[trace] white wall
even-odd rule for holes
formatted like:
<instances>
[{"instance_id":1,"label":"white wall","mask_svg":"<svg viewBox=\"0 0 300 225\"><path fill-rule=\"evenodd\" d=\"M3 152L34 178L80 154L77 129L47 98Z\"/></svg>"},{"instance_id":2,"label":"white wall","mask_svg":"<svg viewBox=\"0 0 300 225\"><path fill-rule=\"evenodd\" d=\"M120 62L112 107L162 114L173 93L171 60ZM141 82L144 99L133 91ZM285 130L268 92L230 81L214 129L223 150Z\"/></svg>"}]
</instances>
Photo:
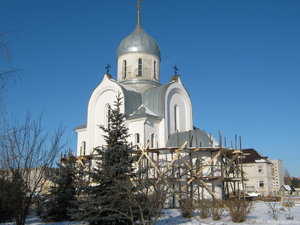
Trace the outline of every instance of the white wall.
<instances>
[{"instance_id":1,"label":"white wall","mask_svg":"<svg viewBox=\"0 0 300 225\"><path fill-rule=\"evenodd\" d=\"M104 111L106 105L109 104L113 107L113 104L116 99L117 94L120 93L122 98L124 96L121 87L113 81L106 75L105 75L102 81L98 87L94 90L92 94L88 105L87 122L86 136L87 150L90 154L93 148L100 146L105 145L104 139L103 137L104 133L99 127L99 125L104 125L105 118ZM121 112L124 113L124 103L121 106Z\"/></svg>"},{"instance_id":2,"label":"white wall","mask_svg":"<svg viewBox=\"0 0 300 225\"><path fill-rule=\"evenodd\" d=\"M244 176L247 181L245 181L245 190L248 191L256 191L260 193L265 196L271 195L272 193L272 177L271 168L272 164L268 162L257 162L255 163L247 163L243 164L243 171L245 172ZM261 181L264 183L263 187L259 186Z\"/></svg>"},{"instance_id":3,"label":"white wall","mask_svg":"<svg viewBox=\"0 0 300 225\"><path fill-rule=\"evenodd\" d=\"M84 154L82 152L83 148L83 142L86 142L87 138L87 133L86 128L82 128L84 129L77 130L78 135L77 142L77 156L82 155ZM87 148L86 150L86 154L90 154L90 152L87 152ZM86 145L85 147L87 147Z\"/></svg>"},{"instance_id":4,"label":"white wall","mask_svg":"<svg viewBox=\"0 0 300 225\"><path fill-rule=\"evenodd\" d=\"M158 57L149 54L143 53L130 53L122 55L118 58L118 81L124 81L133 79L137 79L150 80L158 82L160 81L160 61ZM136 75L138 75L138 59L141 58L143 63L142 64L142 70L143 74L141 77ZM127 62L127 73L126 78L124 78L123 65L123 61L126 60ZM154 76L154 60L156 63L156 79Z\"/></svg>"},{"instance_id":5,"label":"white wall","mask_svg":"<svg viewBox=\"0 0 300 225\"><path fill-rule=\"evenodd\" d=\"M165 123L166 134L167 136L173 133L176 132L175 129L175 122L174 109L175 105L177 105L179 110L179 122L177 126L178 131L185 131L192 130L193 128L192 107L191 102L189 96L187 92L182 85L180 81L178 82L178 81L173 83L175 84L170 86L169 90L167 90L165 104L166 104L165 109L166 109L165 113L166 121L165 119L166 125Z\"/></svg>"},{"instance_id":6,"label":"white wall","mask_svg":"<svg viewBox=\"0 0 300 225\"><path fill-rule=\"evenodd\" d=\"M140 136L140 144L145 145L144 139L145 141L144 130L144 126L145 118L138 118L140 119L128 120L126 122L126 126L128 127L130 136L128 139L128 142L134 144L132 145L136 145L135 136L135 135L137 132Z\"/></svg>"}]
</instances>

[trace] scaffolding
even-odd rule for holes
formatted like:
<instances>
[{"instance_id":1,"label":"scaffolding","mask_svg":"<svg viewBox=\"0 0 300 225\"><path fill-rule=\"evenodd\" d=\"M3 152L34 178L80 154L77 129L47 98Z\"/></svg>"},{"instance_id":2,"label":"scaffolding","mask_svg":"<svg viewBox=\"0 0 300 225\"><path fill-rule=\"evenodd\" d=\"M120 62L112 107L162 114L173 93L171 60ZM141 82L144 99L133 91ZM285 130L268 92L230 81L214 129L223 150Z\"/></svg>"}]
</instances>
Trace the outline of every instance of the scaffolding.
<instances>
[{"instance_id":1,"label":"scaffolding","mask_svg":"<svg viewBox=\"0 0 300 225\"><path fill-rule=\"evenodd\" d=\"M240 149L233 148L222 147L222 143L217 147L188 147L188 140L181 147L158 148L150 148L151 144L150 141L144 148L140 143L132 153L137 159L134 164L135 171L139 176L131 181L135 185L142 182L160 183L167 192L168 196L166 204L170 207L178 207L180 199L191 198L196 200L205 199L217 199L240 198L245 198L244 187L244 179L242 159L243 153L240 144ZM87 155L85 156L77 156L78 162L90 170L97 155ZM87 181L90 182L90 177Z\"/></svg>"},{"instance_id":2,"label":"scaffolding","mask_svg":"<svg viewBox=\"0 0 300 225\"><path fill-rule=\"evenodd\" d=\"M169 205L174 207L178 206L178 201L183 198L202 199L216 199L239 198L245 198L244 191L244 181L242 159L242 151L237 149L217 147L197 147L199 148L186 147L188 143L187 140L180 148L149 148L150 143L145 147L138 145L138 149L132 153L139 157L135 164L136 171L144 171L136 182L149 179L162 182L168 188L169 193L172 197L168 201Z\"/></svg>"}]
</instances>

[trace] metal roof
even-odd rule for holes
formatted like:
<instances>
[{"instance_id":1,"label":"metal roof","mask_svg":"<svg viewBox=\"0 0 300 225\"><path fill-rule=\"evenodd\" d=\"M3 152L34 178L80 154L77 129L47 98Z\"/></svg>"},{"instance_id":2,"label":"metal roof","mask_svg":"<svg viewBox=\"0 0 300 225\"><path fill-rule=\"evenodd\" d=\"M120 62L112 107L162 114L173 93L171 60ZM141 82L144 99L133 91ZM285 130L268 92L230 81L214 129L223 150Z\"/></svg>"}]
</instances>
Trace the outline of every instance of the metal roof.
<instances>
[{"instance_id":1,"label":"metal roof","mask_svg":"<svg viewBox=\"0 0 300 225\"><path fill-rule=\"evenodd\" d=\"M87 125L85 124L78 126L74 128L75 131L81 129L87 128Z\"/></svg>"},{"instance_id":2,"label":"metal roof","mask_svg":"<svg viewBox=\"0 0 300 225\"><path fill-rule=\"evenodd\" d=\"M166 147L179 147L183 145L185 141L188 141L188 143L187 147L210 147L210 139L209 135L202 130L201 130L197 128L189 131L187 131L174 133L169 136Z\"/></svg>"},{"instance_id":3,"label":"metal roof","mask_svg":"<svg viewBox=\"0 0 300 225\"><path fill-rule=\"evenodd\" d=\"M157 56L160 60L160 50L158 45L156 41L149 35L144 31L140 24L138 24L135 29L131 34L121 41L121 42L117 50L117 57L129 53L138 52L151 54Z\"/></svg>"},{"instance_id":4,"label":"metal roof","mask_svg":"<svg viewBox=\"0 0 300 225\"><path fill-rule=\"evenodd\" d=\"M155 114L150 110L148 109L143 105L141 105L135 112L128 116L128 119L133 119L145 117L151 117L156 119L160 119L160 117Z\"/></svg>"},{"instance_id":5,"label":"metal roof","mask_svg":"<svg viewBox=\"0 0 300 225\"><path fill-rule=\"evenodd\" d=\"M153 112L156 116L161 117L165 117L165 96L167 89L171 84L172 82L169 83L164 85L159 85L155 87L151 88L150 88L146 91L142 93L137 92L131 89L130 90L130 86L116 82L118 84L121 86L124 92L125 98L125 115L128 116L132 114L142 106L142 105ZM140 114L142 112L139 112L139 116Z\"/></svg>"},{"instance_id":6,"label":"metal roof","mask_svg":"<svg viewBox=\"0 0 300 225\"><path fill-rule=\"evenodd\" d=\"M137 110L140 106L142 104L141 95L141 94L133 90L128 89L128 87L117 82L116 82L122 89L124 94L125 108L125 115L127 116L131 114Z\"/></svg>"},{"instance_id":7,"label":"metal roof","mask_svg":"<svg viewBox=\"0 0 300 225\"><path fill-rule=\"evenodd\" d=\"M171 83L172 82L169 83L164 85L160 85L149 89L143 93L142 94L142 104L144 105L153 112L157 115L161 117L165 117L165 96L167 89Z\"/></svg>"}]
</instances>

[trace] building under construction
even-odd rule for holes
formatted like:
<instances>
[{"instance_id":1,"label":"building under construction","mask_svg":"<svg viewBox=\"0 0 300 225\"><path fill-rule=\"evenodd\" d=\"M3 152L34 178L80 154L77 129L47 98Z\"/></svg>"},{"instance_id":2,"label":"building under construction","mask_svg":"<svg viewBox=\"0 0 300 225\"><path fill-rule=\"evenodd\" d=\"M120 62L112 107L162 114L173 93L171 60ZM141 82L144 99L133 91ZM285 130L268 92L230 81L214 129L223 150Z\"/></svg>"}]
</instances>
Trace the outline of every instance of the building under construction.
<instances>
[{"instance_id":1,"label":"building under construction","mask_svg":"<svg viewBox=\"0 0 300 225\"><path fill-rule=\"evenodd\" d=\"M242 149L222 147L222 143L220 138L218 147L188 147L190 141L186 141L179 147L155 148L150 148L151 144L150 142L144 147L138 144L133 152L138 158L134 166L139 177L134 180L132 180L133 184L142 183L150 183L164 189L167 196L166 203L169 207L177 207L180 199L191 198L196 200L205 199L225 199L233 197L244 197L243 189L244 185L242 158ZM82 163L89 169L94 166L94 162L97 155L87 155L83 156L77 156L78 162Z\"/></svg>"}]
</instances>

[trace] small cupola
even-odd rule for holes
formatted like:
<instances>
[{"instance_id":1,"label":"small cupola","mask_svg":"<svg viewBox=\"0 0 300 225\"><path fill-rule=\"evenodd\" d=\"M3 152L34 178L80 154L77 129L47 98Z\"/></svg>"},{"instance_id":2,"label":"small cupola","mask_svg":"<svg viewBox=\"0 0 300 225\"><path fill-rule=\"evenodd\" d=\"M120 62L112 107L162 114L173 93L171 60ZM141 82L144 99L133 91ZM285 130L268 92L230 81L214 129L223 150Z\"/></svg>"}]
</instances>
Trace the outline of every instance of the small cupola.
<instances>
[{"instance_id":1,"label":"small cupola","mask_svg":"<svg viewBox=\"0 0 300 225\"><path fill-rule=\"evenodd\" d=\"M144 31L141 25L142 24L137 24L136 28L135 29L131 34L121 41L121 42L117 50L117 56L118 58L123 55L133 53L144 53L156 56L160 61L160 50L158 45L156 41L149 35Z\"/></svg>"}]
</instances>

